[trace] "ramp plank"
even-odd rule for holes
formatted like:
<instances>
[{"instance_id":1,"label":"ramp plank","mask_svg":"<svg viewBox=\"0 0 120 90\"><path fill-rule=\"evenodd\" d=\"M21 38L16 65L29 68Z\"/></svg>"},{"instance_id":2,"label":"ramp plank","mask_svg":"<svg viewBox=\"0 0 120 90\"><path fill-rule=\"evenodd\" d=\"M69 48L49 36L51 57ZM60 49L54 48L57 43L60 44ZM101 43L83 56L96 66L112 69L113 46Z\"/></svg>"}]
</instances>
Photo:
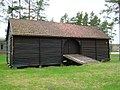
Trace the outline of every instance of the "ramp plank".
<instances>
[{"instance_id":1,"label":"ramp plank","mask_svg":"<svg viewBox=\"0 0 120 90\"><path fill-rule=\"evenodd\" d=\"M64 57L75 62L79 64L84 64L93 63L100 62L96 60L89 57L84 56L79 54L66 54L62 56Z\"/></svg>"}]
</instances>

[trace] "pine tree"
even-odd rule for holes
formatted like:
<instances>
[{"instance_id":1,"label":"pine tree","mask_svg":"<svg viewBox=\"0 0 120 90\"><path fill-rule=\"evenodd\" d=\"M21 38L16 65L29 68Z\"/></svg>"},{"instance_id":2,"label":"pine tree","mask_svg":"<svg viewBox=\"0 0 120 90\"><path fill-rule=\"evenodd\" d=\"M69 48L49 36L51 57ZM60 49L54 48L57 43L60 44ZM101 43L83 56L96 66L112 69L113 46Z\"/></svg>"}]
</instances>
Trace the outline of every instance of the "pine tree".
<instances>
[{"instance_id":1,"label":"pine tree","mask_svg":"<svg viewBox=\"0 0 120 90\"><path fill-rule=\"evenodd\" d=\"M79 25L83 25L82 21L83 23L83 12L79 13L79 11L76 16L76 21L77 19L76 24Z\"/></svg>"},{"instance_id":2,"label":"pine tree","mask_svg":"<svg viewBox=\"0 0 120 90\"><path fill-rule=\"evenodd\" d=\"M88 26L88 13L85 13L85 14L82 21L83 21L83 26Z\"/></svg>"},{"instance_id":3,"label":"pine tree","mask_svg":"<svg viewBox=\"0 0 120 90\"><path fill-rule=\"evenodd\" d=\"M32 16L36 14L34 12L36 1L37 0L25 0L24 2L25 6L24 13L22 17L24 19L34 19L34 16Z\"/></svg>"},{"instance_id":4,"label":"pine tree","mask_svg":"<svg viewBox=\"0 0 120 90\"><path fill-rule=\"evenodd\" d=\"M66 13L61 17L60 22L65 23L69 23L69 21L68 14Z\"/></svg>"},{"instance_id":5,"label":"pine tree","mask_svg":"<svg viewBox=\"0 0 120 90\"><path fill-rule=\"evenodd\" d=\"M93 11L90 13L90 18L89 16L90 20L90 23L89 21L90 26L98 26L100 23L100 18L96 15L95 14Z\"/></svg>"},{"instance_id":6,"label":"pine tree","mask_svg":"<svg viewBox=\"0 0 120 90\"><path fill-rule=\"evenodd\" d=\"M82 26L95 26L99 28L101 29L99 30L101 30L112 39L110 40L112 41L115 34L116 33L112 32L116 30L113 30L114 24L113 20L112 22L109 22L105 19L106 20L102 21L101 20L97 15L96 16L94 12L89 13L91 14L85 13L85 15L82 11L81 13L78 12L75 17L69 18L67 13L65 13L65 15L61 17L60 22L74 24Z\"/></svg>"},{"instance_id":7,"label":"pine tree","mask_svg":"<svg viewBox=\"0 0 120 90\"><path fill-rule=\"evenodd\" d=\"M19 0L13 0L15 1L12 0L11 5L8 5L8 14L10 14L10 17L13 18L19 18L20 20L21 16L21 11L23 8L21 5L21 0L17 1Z\"/></svg>"},{"instance_id":8,"label":"pine tree","mask_svg":"<svg viewBox=\"0 0 120 90\"><path fill-rule=\"evenodd\" d=\"M37 0L34 11L35 13L35 17L33 17L37 20L45 20L45 18L46 18L44 13L45 9L45 7L49 6L48 1L50 0Z\"/></svg>"}]
</instances>

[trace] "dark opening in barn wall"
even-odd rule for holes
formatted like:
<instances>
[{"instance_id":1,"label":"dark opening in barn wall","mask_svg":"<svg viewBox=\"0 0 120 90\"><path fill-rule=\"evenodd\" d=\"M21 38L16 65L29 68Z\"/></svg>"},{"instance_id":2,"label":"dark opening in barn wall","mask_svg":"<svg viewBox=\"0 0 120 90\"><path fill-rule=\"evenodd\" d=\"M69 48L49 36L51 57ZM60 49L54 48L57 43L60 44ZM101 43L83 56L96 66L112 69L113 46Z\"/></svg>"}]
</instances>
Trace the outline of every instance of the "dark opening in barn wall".
<instances>
[{"instance_id":1,"label":"dark opening in barn wall","mask_svg":"<svg viewBox=\"0 0 120 90\"><path fill-rule=\"evenodd\" d=\"M78 42L79 41L77 41L73 39L69 39L65 41L63 49L63 54L80 54L80 46Z\"/></svg>"},{"instance_id":2,"label":"dark opening in barn wall","mask_svg":"<svg viewBox=\"0 0 120 90\"><path fill-rule=\"evenodd\" d=\"M80 46L77 40L73 39L68 39L64 42L63 49L63 55L68 54L80 54ZM63 57L63 59L62 63L65 65L77 65L79 64L75 62L71 60L70 60L67 58Z\"/></svg>"}]
</instances>

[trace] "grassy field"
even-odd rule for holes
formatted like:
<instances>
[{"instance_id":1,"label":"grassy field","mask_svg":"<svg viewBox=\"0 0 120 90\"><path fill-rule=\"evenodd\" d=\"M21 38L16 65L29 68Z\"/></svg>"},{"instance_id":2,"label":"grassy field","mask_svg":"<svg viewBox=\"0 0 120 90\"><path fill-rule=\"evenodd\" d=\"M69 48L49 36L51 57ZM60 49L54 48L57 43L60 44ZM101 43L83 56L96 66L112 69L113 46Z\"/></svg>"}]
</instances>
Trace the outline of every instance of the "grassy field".
<instances>
[{"instance_id":1,"label":"grassy field","mask_svg":"<svg viewBox=\"0 0 120 90\"><path fill-rule=\"evenodd\" d=\"M120 90L120 61L117 60L118 55L111 55L112 60L110 62L93 64L88 65L76 66L67 66L55 67L37 68L32 68L16 69L12 69L7 67L6 60L5 61L6 56L4 55L0 55L0 90Z\"/></svg>"}]
</instances>

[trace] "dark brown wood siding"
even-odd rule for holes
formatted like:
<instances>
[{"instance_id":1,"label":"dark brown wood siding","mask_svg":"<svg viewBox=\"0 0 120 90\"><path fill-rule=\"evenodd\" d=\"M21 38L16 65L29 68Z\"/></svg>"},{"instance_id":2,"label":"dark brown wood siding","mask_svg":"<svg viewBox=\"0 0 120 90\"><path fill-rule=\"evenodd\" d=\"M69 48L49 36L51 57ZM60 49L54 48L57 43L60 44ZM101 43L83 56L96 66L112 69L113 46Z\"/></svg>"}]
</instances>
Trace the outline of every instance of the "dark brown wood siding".
<instances>
[{"instance_id":1,"label":"dark brown wood siding","mask_svg":"<svg viewBox=\"0 0 120 90\"><path fill-rule=\"evenodd\" d=\"M51 38L44 38L40 39L40 64L43 65L52 65L61 64L62 57L61 56L62 51L61 50L61 46L62 46L61 42L62 40L61 39Z\"/></svg>"},{"instance_id":2,"label":"dark brown wood siding","mask_svg":"<svg viewBox=\"0 0 120 90\"><path fill-rule=\"evenodd\" d=\"M39 39L34 37L14 37L14 55L13 64L15 67L28 66L39 66Z\"/></svg>"},{"instance_id":3,"label":"dark brown wood siding","mask_svg":"<svg viewBox=\"0 0 120 90\"><path fill-rule=\"evenodd\" d=\"M108 59L109 57L109 41L107 40L96 40L96 45L97 53L96 51L97 56L97 60Z\"/></svg>"},{"instance_id":4,"label":"dark brown wood siding","mask_svg":"<svg viewBox=\"0 0 120 90\"><path fill-rule=\"evenodd\" d=\"M11 48L10 50L14 49L13 50L13 58L10 63L11 63L13 67L31 66L49 65L57 65L62 63L63 55L64 54L81 54L90 57L94 59L100 60L104 59L109 58L109 45L108 40L90 39L85 39L63 38L53 38L41 37L19 36L14 36L11 42L13 42L12 47L8 46ZM12 54L10 54L11 56L12 58Z\"/></svg>"},{"instance_id":5,"label":"dark brown wood siding","mask_svg":"<svg viewBox=\"0 0 120 90\"><path fill-rule=\"evenodd\" d=\"M96 47L95 43L95 40L93 39L82 39L81 42L81 54L92 58L95 59L96 59L96 52L95 45Z\"/></svg>"}]
</instances>

